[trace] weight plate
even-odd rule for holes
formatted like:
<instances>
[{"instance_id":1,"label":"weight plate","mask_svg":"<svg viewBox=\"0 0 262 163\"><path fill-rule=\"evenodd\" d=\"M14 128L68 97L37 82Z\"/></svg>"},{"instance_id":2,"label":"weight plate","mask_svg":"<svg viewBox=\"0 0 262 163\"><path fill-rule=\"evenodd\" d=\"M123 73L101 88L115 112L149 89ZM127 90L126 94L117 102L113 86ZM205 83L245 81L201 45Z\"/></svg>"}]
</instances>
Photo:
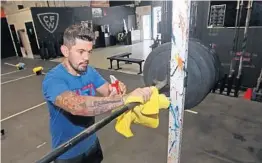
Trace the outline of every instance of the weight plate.
<instances>
[{"instance_id":1,"label":"weight plate","mask_svg":"<svg viewBox=\"0 0 262 163\"><path fill-rule=\"evenodd\" d=\"M203 50L196 40L190 40L189 43L188 56L191 56L188 61L187 67L188 69L188 76L187 89L185 101L186 101L185 109L189 109L197 105L205 98L206 94L206 92L209 92L210 81L212 80L209 68L209 66L206 61L206 57L205 59L202 54ZM194 65L195 64L199 67L199 71L195 71L194 67L190 68L190 67ZM200 85L196 86L193 84L198 80L200 80ZM190 98L191 102L187 104L187 99L188 101ZM201 79L197 78L195 78L201 75ZM196 91L196 95L194 95L195 93ZM192 76L191 78L189 77Z\"/></svg>"},{"instance_id":2,"label":"weight plate","mask_svg":"<svg viewBox=\"0 0 262 163\"><path fill-rule=\"evenodd\" d=\"M212 53L202 43L195 39L189 39L188 60L188 66L187 64L188 77L186 93L185 104L185 109L189 109L199 104L206 96L210 91L215 82L217 72L216 70L214 61L216 60ZM152 51L147 58L145 62L143 71L145 84L148 86L152 85L154 80L160 80L158 81L164 80L167 76L169 81L170 70L169 70L171 50L171 42L160 45ZM169 91L169 84L166 89Z\"/></svg>"},{"instance_id":3,"label":"weight plate","mask_svg":"<svg viewBox=\"0 0 262 163\"><path fill-rule=\"evenodd\" d=\"M214 63L212 60L212 54L210 54L209 49L199 42L199 40L195 40L197 41L192 42L196 44L194 50L195 53L199 53L200 54L196 56L201 56L202 62L199 64L201 64L205 63L207 66L207 71L206 73L208 74L203 74L208 82L208 86L204 87L207 88L207 92L209 92L211 87L212 89L213 87L213 82L209 82L211 81L215 81L216 73L213 72L215 72Z\"/></svg>"}]
</instances>

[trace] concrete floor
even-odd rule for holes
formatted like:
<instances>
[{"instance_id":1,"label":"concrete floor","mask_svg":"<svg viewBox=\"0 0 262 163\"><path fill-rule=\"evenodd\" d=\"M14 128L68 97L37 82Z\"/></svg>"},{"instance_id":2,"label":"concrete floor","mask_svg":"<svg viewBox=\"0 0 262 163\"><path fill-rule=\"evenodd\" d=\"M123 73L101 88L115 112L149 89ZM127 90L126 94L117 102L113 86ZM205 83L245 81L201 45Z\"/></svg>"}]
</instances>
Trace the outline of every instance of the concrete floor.
<instances>
[{"instance_id":1,"label":"concrete floor","mask_svg":"<svg viewBox=\"0 0 262 163\"><path fill-rule=\"evenodd\" d=\"M210 94L202 103L193 109L197 114L185 112L184 123L181 163L258 163L262 162L262 103L248 101L238 98L233 98L214 94ZM48 112L41 93L41 82L44 76L33 76L1 85L2 100L1 119L2 128L6 130L6 137L1 141L2 159L2 163L25 163L34 162L50 151L49 121ZM114 131L114 121L98 132L104 153L104 163L116 163L120 162L131 163L137 162L142 163L162 163L167 162L168 111L162 111L160 115L160 126L156 129L152 129L139 126L133 125L132 129L135 135L132 139L126 139ZM47 70L58 63L48 61L24 59L11 58L2 60L1 68L2 74L16 70L12 67L4 64L6 62L15 64L21 61L25 63L28 68L19 72L5 75L1 75L2 79L1 83L32 74L32 68L36 66L42 66ZM122 73L100 69L97 70L108 80L109 75L112 74L127 84L129 91L144 84L141 76ZM17 113L27 110L32 109L24 113L3 121L4 118L9 117ZM97 121L108 115L108 113L97 117ZM33 107L40 104L43 104L37 107Z\"/></svg>"}]
</instances>

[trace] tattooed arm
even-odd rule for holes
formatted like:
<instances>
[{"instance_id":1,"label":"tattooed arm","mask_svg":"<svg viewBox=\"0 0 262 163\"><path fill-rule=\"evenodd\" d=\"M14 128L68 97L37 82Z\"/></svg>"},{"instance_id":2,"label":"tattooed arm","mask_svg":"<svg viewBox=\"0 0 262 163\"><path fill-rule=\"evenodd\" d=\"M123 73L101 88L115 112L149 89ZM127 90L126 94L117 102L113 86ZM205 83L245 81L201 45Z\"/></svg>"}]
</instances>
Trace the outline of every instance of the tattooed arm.
<instances>
[{"instance_id":1,"label":"tattooed arm","mask_svg":"<svg viewBox=\"0 0 262 163\"><path fill-rule=\"evenodd\" d=\"M150 98L151 94L151 89L148 87L142 88L138 88L127 95L122 96L118 95L111 96L107 97L83 96L78 95L69 89L67 84L64 80L60 79L53 75L49 75L47 74L42 84L42 90L45 100L51 102L57 106L69 112L74 115L89 116L95 116L112 110L120 106L124 105L126 97L130 95L131 96L135 96L142 97L146 102Z\"/></svg>"},{"instance_id":2,"label":"tattooed arm","mask_svg":"<svg viewBox=\"0 0 262 163\"><path fill-rule=\"evenodd\" d=\"M76 93L68 91L67 91L56 97L55 104L56 105L74 115L89 116L94 116L99 115L112 110L120 106L124 105L124 101L122 96L104 97L84 96L77 95Z\"/></svg>"},{"instance_id":3,"label":"tattooed arm","mask_svg":"<svg viewBox=\"0 0 262 163\"><path fill-rule=\"evenodd\" d=\"M142 88L138 88L131 92L130 94L122 96L118 95L106 97L84 96L77 95L76 93L68 91L66 91L57 96L56 100L55 101L55 105L56 105L65 110L73 114L73 115L90 116L94 116L99 115L112 110L125 104L125 99L129 96L138 97L142 97L144 101L145 102L149 100L151 96L152 92L150 88L151 87L146 87Z\"/></svg>"}]
</instances>

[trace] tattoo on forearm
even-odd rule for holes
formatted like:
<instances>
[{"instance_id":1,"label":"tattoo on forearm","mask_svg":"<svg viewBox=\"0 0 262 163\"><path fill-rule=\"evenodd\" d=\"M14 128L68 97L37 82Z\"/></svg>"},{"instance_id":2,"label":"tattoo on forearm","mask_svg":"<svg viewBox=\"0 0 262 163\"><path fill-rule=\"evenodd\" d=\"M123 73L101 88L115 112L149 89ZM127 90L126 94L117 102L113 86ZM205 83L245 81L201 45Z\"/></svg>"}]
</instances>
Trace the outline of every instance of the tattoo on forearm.
<instances>
[{"instance_id":1,"label":"tattoo on forearm","mask_svg":"<svg viewBox=\"0 0 262 163\"><path fill-rule=\"evenodd\" d=\"M56 103L59 107L63 108L67 111L72 113L73 114L78 115L93 116L101 114L107 112L116 108L123 105L124 104L123 100L121 96L107 97L100 97L84 96L80 96L76 94L73 92L66 92L61 95L57 97Z\"/></svg>"},{"instance_id":2,"label":"tattoo on forearm","mask_svg":"<svg viewBox=\"0 0 262 163\"><path fill-rule=\"evenodd\" d=\"M91 100L85 101L85 102L80 104L83 108L87 108L88 109L84 109L84 114L89 115L98 115L114 109L122 105L123 105L123 101L121 97L119 96L120 97L110 98L108 97L100 98L96 100Z\"/></svg>"}]
</instances>

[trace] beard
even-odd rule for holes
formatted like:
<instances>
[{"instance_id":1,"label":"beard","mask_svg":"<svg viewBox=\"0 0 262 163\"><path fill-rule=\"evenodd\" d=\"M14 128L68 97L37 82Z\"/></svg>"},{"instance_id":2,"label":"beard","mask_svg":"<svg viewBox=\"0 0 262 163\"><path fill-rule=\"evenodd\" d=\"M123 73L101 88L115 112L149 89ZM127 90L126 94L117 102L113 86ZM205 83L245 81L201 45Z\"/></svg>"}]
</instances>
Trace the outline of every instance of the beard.
<instances>
[{"instance_id":1,"label":"beard","mask_svg":"<svg viewBox=\"0 0 262 163\"><path fill-rule=\"evenodd\" d=\"M81 63L78 65L77 66L73 64L69 59L68 61L70 65L77 73L81 74L85 72L86 72L86 71L88 67L89 61L86 62L87 66L83 67L85 66L81 66Z\"/></svg>"}]
</instances>

